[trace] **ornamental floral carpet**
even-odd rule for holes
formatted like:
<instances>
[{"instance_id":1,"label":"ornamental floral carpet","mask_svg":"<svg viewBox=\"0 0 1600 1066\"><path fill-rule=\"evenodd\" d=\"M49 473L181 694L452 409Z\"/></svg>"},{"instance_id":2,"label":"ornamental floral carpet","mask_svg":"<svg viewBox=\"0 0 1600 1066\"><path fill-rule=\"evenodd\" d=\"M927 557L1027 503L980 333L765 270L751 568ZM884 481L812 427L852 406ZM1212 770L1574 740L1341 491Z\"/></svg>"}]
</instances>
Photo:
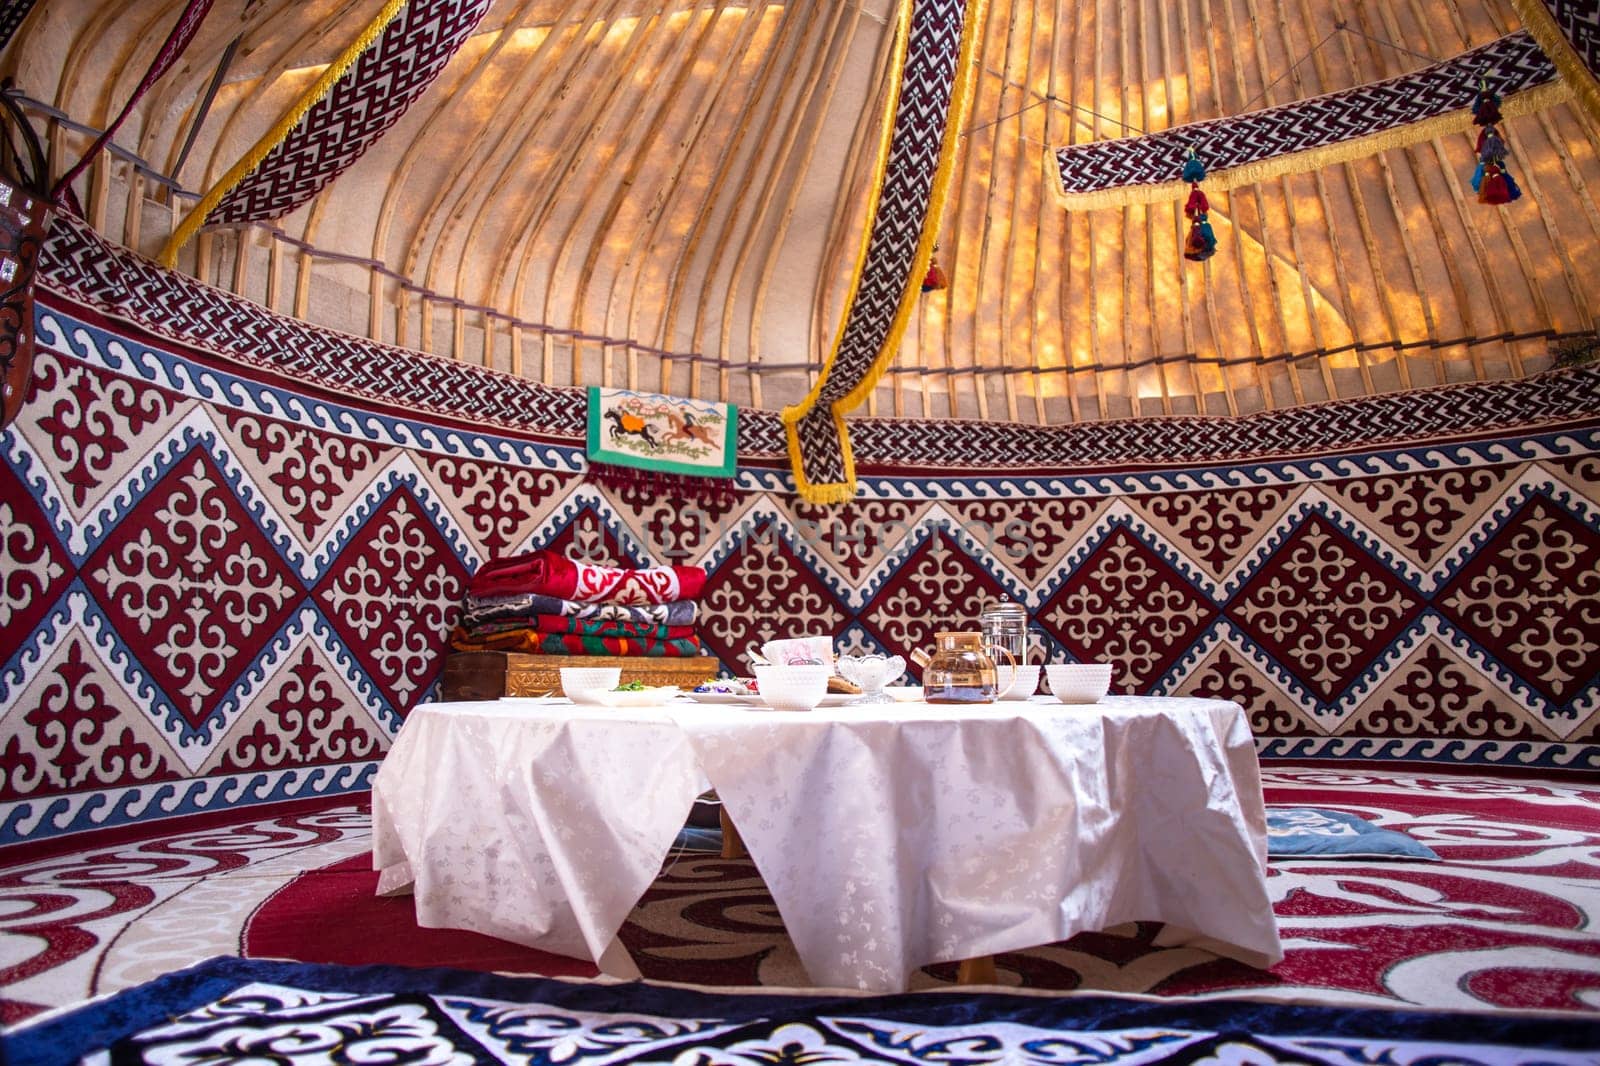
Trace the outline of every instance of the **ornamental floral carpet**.
<instances>
[{"instance_id":1,"label":"ornamental floral carpet","mask_svg":"<svg viewBox=\"0 0 1600 1066\"><path fill-rule=\"evenodd\" d=\"M1482 1012L1549 1010L1600 1019L1600 784L1432 773L1269 764L1264 770L1268 804L1342 810L1403 833L1437 852L1438 862L1349 858L1273 861L1269 881L1287 957L1267 972L1211 955L1200 946L1158 947L1158 925L1132 924L997 958L1000 984L1023 989L1262 999L1388 1008L1451 1008ZM11 860L0 871L0 978L7 1025L95 996L136 986L213 956L271 957L318 963L428 966L580 977L596 973L588 964L470 933L417 928L409 899L374 897L368 811L347 799L340 806L311 811L259 811L252 819L211 826L180 823L172 833ZM802 989L809 984L755 867L705 854L674 855L622 932L646 979L712 986ZM918 975L916 989L937 989L953 982L954 966L933 966Z\"/></svg>"}]
</instances>

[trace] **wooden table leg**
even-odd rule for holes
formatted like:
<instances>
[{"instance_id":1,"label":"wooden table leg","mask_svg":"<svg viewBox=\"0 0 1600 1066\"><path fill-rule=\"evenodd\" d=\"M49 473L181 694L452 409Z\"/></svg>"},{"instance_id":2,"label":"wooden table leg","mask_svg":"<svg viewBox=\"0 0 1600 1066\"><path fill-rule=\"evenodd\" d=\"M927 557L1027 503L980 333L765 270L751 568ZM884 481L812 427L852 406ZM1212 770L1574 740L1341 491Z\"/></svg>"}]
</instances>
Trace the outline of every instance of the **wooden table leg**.
<instances>
[{"instance_id":1,"label":"wooden table leg","mask_svg":"<svg viewBox=\"0 0 1600 1066\"><path fill-rule=\"evenodd\" d=\"M959 963L956 983L962 985L985 984L997 984L997 971L994 957L990 955L964 960Z\"/></svg>"},{"instance_id":2,"label":"wooden table leg","mask_svg":"<svg viewBox=\"0 0 1600 1066\"><path fill-rule=\"evenodd\" d=\"M748 852L737 829L726 811L725 807L718 805L719 821L722 833L722 846L721 857L725 859L740 859L748 857Z\"/></svg>"}]
</instances>

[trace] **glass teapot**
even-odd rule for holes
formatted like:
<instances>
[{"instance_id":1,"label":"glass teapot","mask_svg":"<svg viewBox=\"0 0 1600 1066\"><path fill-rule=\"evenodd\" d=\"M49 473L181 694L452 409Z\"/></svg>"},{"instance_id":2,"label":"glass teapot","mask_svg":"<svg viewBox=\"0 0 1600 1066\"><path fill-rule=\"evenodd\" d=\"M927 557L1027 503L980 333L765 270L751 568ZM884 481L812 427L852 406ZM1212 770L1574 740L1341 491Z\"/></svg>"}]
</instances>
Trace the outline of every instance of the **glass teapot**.
<instances>
[{"instance_id":1,"label":"glass teapot","mask_svg":"<svg viewBox=\"0 0 1600 1066\"><path fill-rule=\"evenodd\" d=\"M1008 650L996 645L985 645L982 633L943 631L936 634L936 649L923 668L923 698L928 703L992 703L1003 693L997 677L996 663L989 653L994 652L1003 656L1013 668L1010 673L1014 678L1016 661Z\"/></svg>"}]
</instances>

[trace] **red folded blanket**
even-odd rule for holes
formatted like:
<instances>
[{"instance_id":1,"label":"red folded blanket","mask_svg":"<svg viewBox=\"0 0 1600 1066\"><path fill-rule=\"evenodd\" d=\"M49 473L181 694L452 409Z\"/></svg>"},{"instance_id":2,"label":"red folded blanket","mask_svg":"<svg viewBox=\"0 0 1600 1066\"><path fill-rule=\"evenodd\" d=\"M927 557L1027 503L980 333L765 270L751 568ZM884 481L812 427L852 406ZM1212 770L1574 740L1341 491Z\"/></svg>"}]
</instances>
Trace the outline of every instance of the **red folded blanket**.
<instances>
[{"instance_id":1,"label":"red folded blanket","mask_svg":"<svg viewBox=\"0 0 1600 1066\"><path fill-rule=\"evenodd\" d=\"M575 562L549 550L539 550L514 557L486 562L469 582L469 596L542 595L588 603L637 604L661 604L698 597L706 581L705 571L697 567L672 566L626 569Z\"/></svg>"}]
</instances>

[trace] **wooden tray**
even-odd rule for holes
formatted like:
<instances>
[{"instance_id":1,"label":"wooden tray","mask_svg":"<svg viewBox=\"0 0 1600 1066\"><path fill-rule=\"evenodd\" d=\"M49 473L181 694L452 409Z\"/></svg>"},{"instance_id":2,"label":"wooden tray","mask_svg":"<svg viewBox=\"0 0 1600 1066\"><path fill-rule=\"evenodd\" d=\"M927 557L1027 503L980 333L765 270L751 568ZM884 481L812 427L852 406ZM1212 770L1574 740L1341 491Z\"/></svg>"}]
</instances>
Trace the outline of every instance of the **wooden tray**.
<instances>
[{"instance_id":1,"label":"wooden tray","mask_svg":"<svg viewBox=\"0 0 1600 1066\"><path fill-rule=\"evenodd\" d=\"M494 699L504 696L560 695L560 667L620 667L622 682L635 681L654 686L674 685L688 690L716 675L719 661L709 656L670 658L615 656L548 656L506 652L453 652L446 657L441 684L441 701L452 702Z\"/></svg>"}]
</instances>

